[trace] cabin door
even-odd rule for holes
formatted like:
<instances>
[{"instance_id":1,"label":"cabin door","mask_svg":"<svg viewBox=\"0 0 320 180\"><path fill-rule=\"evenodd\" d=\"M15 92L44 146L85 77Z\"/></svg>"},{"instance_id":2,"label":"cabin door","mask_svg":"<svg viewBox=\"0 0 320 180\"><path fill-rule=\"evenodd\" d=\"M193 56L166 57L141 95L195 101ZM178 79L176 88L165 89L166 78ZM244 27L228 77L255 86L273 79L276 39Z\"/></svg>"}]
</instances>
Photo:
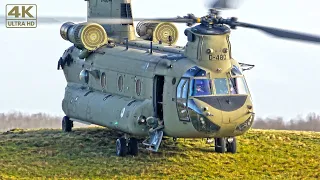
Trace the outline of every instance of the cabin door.
<instances>
[{"instance_id":1,"label":"cabin door","mask_svg":"<svg viewBox=\"0 0 320 180\"><path fill-rule=\"evenodd\" d=\"M156 75L154 79L154 90L153 92L154 96L153 100L154 110L154 115L155 117L161 119L159 120L163 120L163 99L164 81L164 76L160 76Z\"/></svg>"}]
</instances>

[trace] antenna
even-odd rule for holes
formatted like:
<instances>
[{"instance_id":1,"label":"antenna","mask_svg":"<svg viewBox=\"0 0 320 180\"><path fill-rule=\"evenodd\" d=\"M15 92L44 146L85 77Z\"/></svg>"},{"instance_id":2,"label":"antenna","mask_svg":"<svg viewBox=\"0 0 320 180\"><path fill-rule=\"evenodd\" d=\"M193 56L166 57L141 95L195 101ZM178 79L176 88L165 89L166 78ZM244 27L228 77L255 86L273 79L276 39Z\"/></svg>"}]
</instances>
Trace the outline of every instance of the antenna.
<instances>
[{"instance_id":1,"label":"antenna","mask_svg":"<svg viewBox=\"0 0 320 180\"><path fill-rule=\"evenodd\" d=\"M172 36L168 36L169 46L173 45L172 44L173 39Z\"/></svg>"},{"instance_id":2,"label":"antenna","mask_svg":"<svg viewBox=\"0 0 320 180\"><path fill-rule=\"evenodd\" d=\"M128 46L128 38L125 38L126 48L127 51L129 47Z\"/></svg>"}]
</instances>

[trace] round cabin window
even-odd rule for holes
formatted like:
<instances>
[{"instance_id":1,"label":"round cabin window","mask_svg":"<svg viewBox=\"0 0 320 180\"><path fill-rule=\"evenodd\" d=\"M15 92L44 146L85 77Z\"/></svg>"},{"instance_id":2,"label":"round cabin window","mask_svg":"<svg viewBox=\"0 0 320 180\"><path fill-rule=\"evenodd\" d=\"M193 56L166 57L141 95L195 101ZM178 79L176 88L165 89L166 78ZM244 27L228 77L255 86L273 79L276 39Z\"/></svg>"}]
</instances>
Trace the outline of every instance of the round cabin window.
<instances>
[{"instance_id":1,"label":"round cabin window","mask_svg":"<svg viewBox=\"0 0 320 180\"><path fill-rule=\"evenodd\" d=\"M139 78L136 82L136 92L139 97L141 93L141 81Z\"/></svg>"},{"instance_id":2,"label":"round cabin window","mask_svg":"<svg viewBox=\"0 0 320 180\"><path fill-rule=\"evenodd\" d=\"M102 88L105 88L106 86L106 82L107 84L106 79L106 74L103 72L101 76L101 84Z\"/></svg>"},{"instance_id":3,"label":"round cabin window","mask_svg":"<svg viewBox=\"0 0 320 180\"><path fill-rule=\"evenodd\" d=\"M121 74L118 79L118 90L121 91L123 90L123 77Z\"/></svg>"},{"instance_id":4,"label":"round cabin window","mask_svg":"<svg viewBox=\"0 0 320 180\"><path fill-rule=\"evenodd\" d=\"M88 84L89 80L89 72L86 70L82 70L79 75L79 78L82 83L84 83Z\"/></svg>"}]
</instances>

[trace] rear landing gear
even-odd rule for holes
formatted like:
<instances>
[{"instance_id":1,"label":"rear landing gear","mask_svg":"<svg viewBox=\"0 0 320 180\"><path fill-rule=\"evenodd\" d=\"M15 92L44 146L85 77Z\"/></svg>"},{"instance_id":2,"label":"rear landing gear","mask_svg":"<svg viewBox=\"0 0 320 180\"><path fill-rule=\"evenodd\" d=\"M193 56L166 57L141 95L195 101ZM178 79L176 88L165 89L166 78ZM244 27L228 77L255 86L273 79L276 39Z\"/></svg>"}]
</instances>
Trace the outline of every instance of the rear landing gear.
<instances>
[{"instance_id":1,"label":"rear landing gear","mask_svg":"<svg viewBox=\"0 0 320 180\"><path fill-rule=\"evenodd\" d=\"M224 152L236 153L237 149L236 139L235 137L232 137L228 138L215 138L215 151L219 153L226 153Z\"/></svg>"},{"instance_id":2,"label":"rear landing gear","mask_svg":"<svg viewBox=\"0 0 320 180\"><path fill-rule=\"evenodd\" d=\"M128 152L130 155L137 156L138 154L138 140L135 138L130 138L128 145Z\"/></svg>"},{"instance_id":3,"label":"rear landing gear","mask_svg":"<svg viewBox=\"0 0 320 180\"><path fill-rule=\"evenodd\" d=\"M116 141L116 155L118 156L122 156L122 157L126 155L127 154L127 150L126 139L124 138L118 138Z\"/></svg>"},{"instance_id":4,"label":"rear landing gear","mask_svg":"<svg viewBox=\"0 0 320 180\"><path fill-rule=\"evenodd\" d=\"M127 155L127 154L135 156L139 155L138 154L138 140L135 138L130 138L127 144L127 139L125 137L121 137L116 140L116 155L119 156L123 157Z\"/></svg>"},{"instance_id":5,"label":"rear landing gear","mask_svg":"<svg viewBox=\"0 0 320 180\"><path fill-rule=\"evenodd\" d=\"M72 130L73 124L73 120L72 122L68 116L64 116L62 120L62 130L65 132L71 132Z\"/></svg>"}]
</instances>

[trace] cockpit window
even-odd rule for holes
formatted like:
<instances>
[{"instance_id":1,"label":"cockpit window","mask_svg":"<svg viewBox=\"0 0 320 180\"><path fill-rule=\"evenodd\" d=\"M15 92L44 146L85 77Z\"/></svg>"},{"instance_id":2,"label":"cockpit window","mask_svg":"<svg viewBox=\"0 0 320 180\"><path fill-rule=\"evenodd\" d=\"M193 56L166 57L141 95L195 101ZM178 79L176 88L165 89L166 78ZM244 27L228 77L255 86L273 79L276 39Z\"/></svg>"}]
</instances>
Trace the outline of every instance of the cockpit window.
<instances>
[{"instance_id":1,"label":"cockpit window","mask_svg":"<svg viewBox=\"0 0 320 180\"><path fill-rule=\"evenodd\" d=\"M189 83L189 78L181 78L181 79L178 85L177 90L177 107L178 115L181 121L188 121L190 120L189 117L187 105L188 101L188 97Z\"/></svg>"},{"instance_id":2,"label":"cockpit window","mask_svg":"<svg viewBox=\"0 0 320 180\"><path fill-rule=\"evenodd\" d=\"M206 71L196 66L195 66L191 68L182 76L185 77L206 77L207 73Z\"/></svg>"},{"instance_id":3,"label":"cockpit window","mask_svg":"<svg viewBox=\"0 0 320 180\"><path fill-rule=\"evenodd\" d=\"M177 98L187 98L188 92L189 80L187 79L182 78L178 86L177 91Z\"/></svg>"},{"instance_id":4,"label":"cockpit window","mask_svg":"<svg viewBox=\"0 0 320 180\"><path fill-rule=\"evenodd\" d=\"M212 87L211 80L209 79L193 79L191 83L191 96L202 96L211 95L212 93Z\"/></svg>"},{"instance_id":5,"label":"cockpit window","mask_svg":"<svg viewBox=\"0 0 320 180\"><path fill-rule=\"evenodd\" d=\"M215 88L216 90L216 94L229 94L229 92L227 84L227 79L225 78L218 78L214 79Z\"/></svg>"},{"instance_id":6,"label":"cockpit window","mask_svg":"<svg viewBox=\"0 0 320 180\"><path fill-rule=\"evenodd\" d=\"M231 75L234 76L238 76L242 75L241 71L240 70L237 66L233 65L233 68L231 70Z\"/></svg>"},{"instance_id":7,"label":"cockpit window","mask_svg":"<svg viewBox=\"0 0 320 180\"><path fill-rule=\"evenodd\" d=\"M231 94L249 94L249 91L246 83L244 78L242 77L238 77L236 78L230 78L229 85Z\"/></svg>"}]
</instances>

